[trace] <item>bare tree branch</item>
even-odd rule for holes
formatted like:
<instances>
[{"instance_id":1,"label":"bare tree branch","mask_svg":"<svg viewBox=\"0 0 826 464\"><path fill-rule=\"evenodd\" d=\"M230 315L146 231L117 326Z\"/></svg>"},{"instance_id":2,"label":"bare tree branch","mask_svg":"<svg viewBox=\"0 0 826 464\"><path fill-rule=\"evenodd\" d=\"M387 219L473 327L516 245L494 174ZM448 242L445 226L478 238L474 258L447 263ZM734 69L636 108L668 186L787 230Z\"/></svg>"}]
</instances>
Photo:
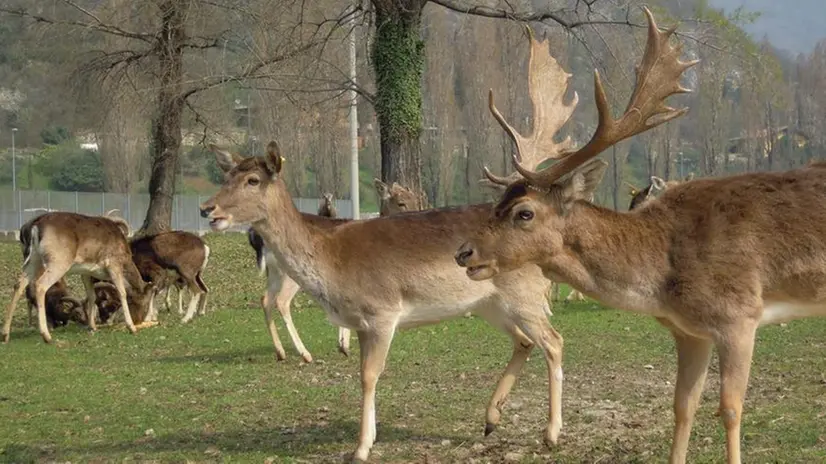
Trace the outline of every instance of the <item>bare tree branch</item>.
<instances>
[{"instance_id":1,"label":"bare tree branch","mask_svg":"<svg viewBox=\"0 0 826 464\"><path fill-rule=\"evenodd\" d=\"M117 26L100 22L94 15L81 9L83 11L94 18L94 22L87 22L71 20L60 20L31 13L27 10L22 8L17 9L0 6L0 13L3 13L30 19L36 22L54 25L80 27L122 37L140 40L146 42L150 42L154 39L154 35L146 33L139 33L125 30ZM64 2L70 5L75 6L70 0L64 0Z\"/></svg>"},{"instance_id":2,"label":"bare tree branch","mask_svg":"<svg viewBox=\"0 0 826 464\"><path fill-rule=\"evenodd\" d=\"M564 28L571 30L586 25L620 25L642 27L646 26L632 23L627 19L621 20L600 19L570 20L563 17L560 11L542 12L522 12L480 5L469 5L460 0L429 0L443 7L460 13L491 18L502 18L525 22L530 21L538 21L543 22L549 20L555 22ZM589 6L594 2L592 1Z\"/></svg>"}]
</instances>

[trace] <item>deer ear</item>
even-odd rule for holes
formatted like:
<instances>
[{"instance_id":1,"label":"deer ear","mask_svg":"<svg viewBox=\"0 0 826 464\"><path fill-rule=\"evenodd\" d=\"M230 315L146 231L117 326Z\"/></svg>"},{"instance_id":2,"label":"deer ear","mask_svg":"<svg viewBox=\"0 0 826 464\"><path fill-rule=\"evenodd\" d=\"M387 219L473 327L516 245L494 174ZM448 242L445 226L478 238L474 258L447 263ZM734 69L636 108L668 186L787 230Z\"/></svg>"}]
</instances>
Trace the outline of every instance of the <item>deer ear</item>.
<instances>
[{"instance_id":1,"label":"deer ear","mask_svg":"<svg viewBox=\"0 0 826 464\"><path fill-rule=\"evenodd\" d=\"M285 160L281 154L280 149L276 141L271 141L267 146L267 152L266 161L267 165L273 173L275 175L280 174Z\"/></svg>"},{"instance_id":2,"label":"deer ear","mask_svg":"<svg viewBox=\"0 0 826 464\"><path fill-rule=\"evenodd\" d=\"M654 188L658 190L662 190L665 189L665 182L662 178L655 176L651 176L651 183L654 187Z\"/></svg>"},{"instance_id":3,"label":"deer ear","mask_svg":"<svg viewBox=\"0 0 826 464\"><path fill-rule=\"evenodd\" d=\"M244 159L240 156L221 149L214 144L209 144L208 148L216 155L216 160L219 167L225 172L229 172L239 163Z\"/></svg>"},{"instance_id":4,"label":"deer ear","mask_svg":"<svg viewBox=\"0 0 826 464\"><path fill-rule=\"evenodd\" d=\"M603 177L607 167L607 163L601 160L597 159L588 162L576 171L570 176L563 186L564 198L566 202L572 202L576 200L586 200L591 198Z\"/></svg>"}]
</instances>

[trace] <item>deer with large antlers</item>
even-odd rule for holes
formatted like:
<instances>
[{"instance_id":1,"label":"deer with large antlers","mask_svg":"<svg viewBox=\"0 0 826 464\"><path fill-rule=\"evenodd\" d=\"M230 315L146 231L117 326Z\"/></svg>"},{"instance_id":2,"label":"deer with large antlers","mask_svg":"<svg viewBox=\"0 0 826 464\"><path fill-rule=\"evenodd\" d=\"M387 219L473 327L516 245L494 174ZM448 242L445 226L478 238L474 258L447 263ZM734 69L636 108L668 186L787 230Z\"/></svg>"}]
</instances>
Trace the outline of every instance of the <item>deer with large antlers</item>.
<instances>
[{"instance_id":1,"label":"deer with large antlers","mask_svg":"<svg viewBox=\"0 0 826 464\"><path fill-rule=\"evenodd\" d=\"M691 428L704 384L713 346L718 350L721 385L719 411L726 433L727 463L741 463L740 431L743 409L757 327L826 313L826 170L815 166L783 172L741 174L722 178L693 180L669 188L656 200L625 214L584 202L604 175L605 163L592 159L609 146L687 112L666 107L664 100L673 94L687 91L678 84L682 73L697 62L679 61L680 48L668 42L675 29L659 30L649 10L645 10L649 25L648 43L637 76L636 88L622 118L612 119L598 74L595 83L600 125L591 140L579 150L549 154L561 160L543 171L532 171L514 163L524 178L510 184L485 225L456 252L456 259L473 281L484 281L528 265L539 265L547 276L568 283L609 306L652 315L671 331L676 341L678 362L674 401L675 426L669 462L685 463Z\"/></svg>"},{"instance_id":2,"label":"deer with large antlers","mask_svg":"<svg viewBox=\"0 0 826 464\"><path fill-rule=\"evenodd\" d=\"M473 282L453 263L452 254L468 235L485 224L491 204L452 208L438 208L334 225L334 220L301 214L295 207L281 173L283 160L275 142L270 142L266 157L244 158L216 149L218 164L227 174L221 190L201 206L201 214L209 219L213 230L223 230L236 224L249 224L263 239L266 247L276 257L279 267L321 304L332 323L357 331L360 349L362 389L361 425L355 459L366 460L376 437L375 393L377 381L383 369L396 330L439 322L472 311L509 335L513 341L513 354L487 407L485 432L490 434L499 422L502 408L516 379L534 346L540 347L547 364L549 381L549 420L544 436L548 443L556 443L561 427L562 339L548 322L549 309L545 296L550 284L537 266L527 267L485 282Z\"/></svg>"}]
</instances>

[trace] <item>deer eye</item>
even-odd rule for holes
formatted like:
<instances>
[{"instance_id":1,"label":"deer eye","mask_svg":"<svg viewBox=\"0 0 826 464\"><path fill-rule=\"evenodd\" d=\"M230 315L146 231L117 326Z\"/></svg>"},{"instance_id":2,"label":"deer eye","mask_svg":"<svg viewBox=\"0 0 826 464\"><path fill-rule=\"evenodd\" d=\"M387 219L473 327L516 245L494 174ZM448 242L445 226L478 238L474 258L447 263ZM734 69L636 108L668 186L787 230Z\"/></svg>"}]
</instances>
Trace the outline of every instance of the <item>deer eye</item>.
<instances>
[{"instance_id":1,"label":"deer eye","mask_svg":"<svg viewBox=\"0 0 826 464\"><path fill-rule=\"evenodd\" d=\"M258 186L260 183L260 179L256 177L251 177L247 179L247 184L250 186Z\"/></svg>"},{"instance_id":2,"label":"deer eye","mask_svg":"<svg viewBox=\"0 0 826 464\"><path fill-rule=\"evenodd\" d=\"M517 213L517 215L519 219L525 221L529 221L533 219L534 215L533 211L527 210L523 210Z\"/></svg>"}]
</instances>

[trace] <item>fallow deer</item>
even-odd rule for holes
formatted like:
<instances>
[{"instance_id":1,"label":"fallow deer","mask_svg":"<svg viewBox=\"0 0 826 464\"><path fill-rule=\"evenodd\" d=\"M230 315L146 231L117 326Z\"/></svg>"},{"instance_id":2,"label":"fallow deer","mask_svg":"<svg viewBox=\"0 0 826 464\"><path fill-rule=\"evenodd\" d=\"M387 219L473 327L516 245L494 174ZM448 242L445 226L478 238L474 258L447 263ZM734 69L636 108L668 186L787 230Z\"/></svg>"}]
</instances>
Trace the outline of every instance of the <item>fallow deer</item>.
<instances>
[{"instance_id":1,"label":"fallow deer","mask_svg":"<svg viewBox=\"0 0 826 464\"><path fill-rule=\"evenodd\" d=\"M452 252L472 233L486 222L491 203L454 208L438 208L334 225L334 219L304 216L296 209L281 174L283 160L275 142L270 142L266 157L245 158L217 150L218 165L226 172L225 182L218 193L201 205L201 214L209 219L212 230L220 231L237 224L250 224L262 238L282 269L321 304L332 324L356 330L360 346L362 389L361 427L354 459L366 461L376 436L375 394L377 381L383 370L392 339L397 330L436 323L472 311L512 337L514 349L511 358L488 405L485 432L491 433L499 422L502 406L529 354L535 345L541 349L548 368L549 421L543 436L549 444L556 443L561 428L562 338L548 323L549 309L545 296L550 284L537 266L524 268L485 282L468 280L452 260Z\"/></svg>"},{"instance_id":2,"label":"fallow deer","mask_svg":"<svg viewBox=\"0 0 826 464\"><path fill-rule=\"evenodd\" d=\"M319 206L318 213L319 216L335 218L338 216L337 209L336 210L333 194L328 192L323 194L321 202Z\"/></svg>"},{"instance_id":3,"label":"fallow deer","mask_svg":"<svg viewBox=\"0 0 826 464\"><path fill-rule=\"evenodd\" d=\"M178 287L179 303L178 313L182 312L182 292L185 288L191 294L187 310L180 322L185 323L190 322L197 312L201 315L205 313L207 295L209 290L203 280L202 275L209 261L210 249L201 238L192 233L184 231L169 231L134 239L129 243L133 260L144 281L153 283L157 294L174 286ZM157 322L157 312L154 306L154 301L150 301L148 321Z\"/></svg>"},{"instance_id":4,"label":"fallow deer","mask_svg":"<svg viewBox=\"0 0 826 464\"><path fill-rule=\"evenodd\" d=\"M248 231L248 242L255 251L257 264L261 274L266 274L268 282L266 292L262 299L266 323L279 361L286 359L286 353L277 333L270 306L274 303L284 321L293 344L305 362L312 363L312 356L303 344L291 317L291 302L300 288L287 274L279 270L277 258L266 250L263 240L251 227ZM380 199L380 209L386 214L392 214L417 208L420 203L411 191L394 183L392 189L384 189L387 185L375 178L374 182ZM349 357L350 329L339 326L338 346L340 352ZM332 205L332 194L326 194L317 216L336 218L336 212ZM324 222L334 227L349 222L344 218L331 223ZM219 147L211 146L212 151L220 151ZM312 222L312 215L305 215ZM233 156L225 152L222 156Z\"/></svg>"},{"instance_id":5,"label":"fallow deer","mask_svg":"<svg viewBox=\"0 0 826 464\"><path fill-rule=\"evenodd\" d=\"M667 181L657 176L651 176L649 185L641 189L627 182L623 182L629 187L629 195L632 197L629 206L629 211L636 209L654 199L654 191L663 192L669 188L691 180L695 177L691 172L684 180L671 180Z\"/></svg>"},{"instance_id":6,"label":"fallow deer","mask_svg":"<svg viewBox=\"0 0 826 464\"><path fill-rule=\"evenodd\" d=\"M780 172L763 172L693 180L667 189L661 197L629 213L616 212L582 201L596 188L604 173L606 164L593 158L617 142L683 115L688 109L674 110L663 103L669 95L688 91L679 85L680 74L696 63L679 61L680 47L668 42L675 29L659 30L649 10L644 10L649 22L648 43L637 74L636 87L623 117L613 120L598 74L595 83L600 124L589 143L577 150L548 153L560 161L538 172L514 164L525 179L511 183L484 226L480 226L471 240L460 247L455 257L472 281L486 281L529 265L539 265L547 276L566 282L610 306L651 315L670 330L676 341L678 364L674 400L675 425L669 462L685 463L692 424L705 381L712 349L717 347L721 383L719 412L726 432L726 462L741 463L741 421L757 329L763 325L826 314L826 170L815 166ZM555 132L559 126L542 126L542 130Z\"/></svg>"},{"instance_id":7,"label":"fallow deer","mask_svg":"<svg viewBox=\"0 0 826 464\"><path fill-rule=\"evenodd\" d=\"M417 195L414 191L395 182L389 185L379 179L374 178L374 185L379 199L380 209L380 216L387 216L407 211L418 211L424 209L424 202L421 195Z\"/></svg>"},{"instance_id":8,"label":"fallow deer","mask_svg":"<svg viewBox=\"0 0 826 464\"><path fill-rule=\"evenodd\" d=\"M25 246L23 269L17 282L12 300L7 309L3 333L4 342L8 342L13 314L20 298L31 282L38 310L38 327L44 342L51 343L51 337L47 324L45 312L45 295L48 289L67 274L81 274L86 292L86 315L89 328L96 331L96 314L95 295L92 278L111 280L119 295L127 327L133 334L137 331L127 301L127 290L132 299L136 314L142 317L145 313L152 295L152 286L144 283L133 263L126 237L129 232L127 223L119 218L96 217L64 212L52 212L40 216L27 223L25 232L21 227L21 234L25 233L30 238Z\"/></svg>"}]
</instances>

